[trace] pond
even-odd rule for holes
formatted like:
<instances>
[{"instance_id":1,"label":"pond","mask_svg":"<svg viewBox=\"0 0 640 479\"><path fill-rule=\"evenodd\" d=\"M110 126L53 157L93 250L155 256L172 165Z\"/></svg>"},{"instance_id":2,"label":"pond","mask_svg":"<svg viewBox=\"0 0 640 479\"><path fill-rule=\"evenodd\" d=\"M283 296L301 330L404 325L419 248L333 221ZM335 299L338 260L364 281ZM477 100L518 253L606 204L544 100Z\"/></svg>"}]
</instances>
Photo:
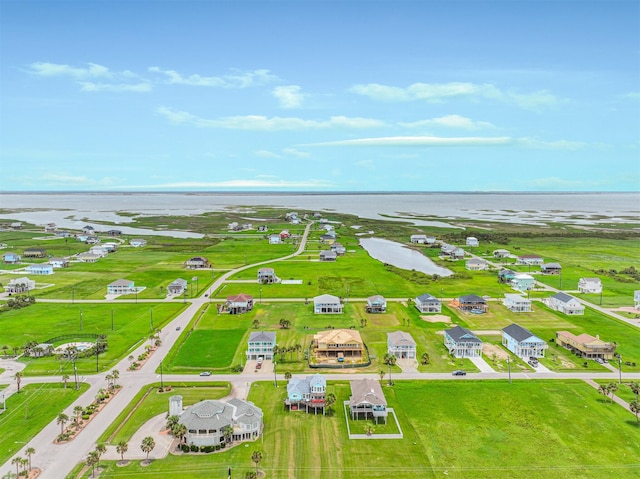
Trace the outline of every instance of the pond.
<instances>
[{"instance_id":1,"label":"pond","mask_svg":"<svg viewBox=\"0 0 640 479\"><path fill-rule=\"evenodd\" d=\"M407 270L415 270L430 275L436 274L442 277L450 276L454 273L446 268L441 267L437 265L429 258L417 251L409 248L400 243L380 238L362 238L359 243L369 254L373 258L396 267Z\"/></svg>"}]
</instances>

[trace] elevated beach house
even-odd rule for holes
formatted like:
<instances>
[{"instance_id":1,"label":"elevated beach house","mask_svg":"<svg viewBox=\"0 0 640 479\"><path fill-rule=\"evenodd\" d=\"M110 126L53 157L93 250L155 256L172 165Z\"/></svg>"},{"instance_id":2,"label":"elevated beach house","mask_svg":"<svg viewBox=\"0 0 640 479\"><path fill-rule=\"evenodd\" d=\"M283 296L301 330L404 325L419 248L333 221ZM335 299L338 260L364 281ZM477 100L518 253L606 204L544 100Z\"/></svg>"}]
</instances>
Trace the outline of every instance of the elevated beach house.
<instances>
[{"instance_id":1,"label":"elevated beach house","mask_svg":"<svg viewBox=\"0 0 640 479\"><path fill-rule=\"evenodd\" d=\"M497 249L493 251L493 257L497 259L501 259L510 257L510 251L505 249Z\"/></svg>"},{"instance_id":2,"label":"elevated beach house","mask_svg":"<svg viewBox=\"0 0 640 479\"><path fill-rule=\"evenodd\" d=\"M317 296L313 298L314 308L314 314L341 314L343 311L343 305L341 302L339 297L327 294L322 294L324 295Z\"/></svg>"},{"instance_id":3,"label":"elevated beach house","mask_svg":"<svg viewBox=\"0 0 640 479\"><path fill-rule=\"evenodd\" d=\"M21 255L11 252L7 252L2 255L3 262L6 264L17 264L21 262Z\"/></svg>"},{"instance_id":4,"label":"elevated beach house","mask_svg":"<svg viewBox=\"0 0 640 479\"><path fill-rule=\"evenodd\" d=\"M588 334L581 334L576 336L566 331L558 331L556 334L556 343L568 349L574 353L584 358L594 359L598 358L608 360L613 359L615 351L615 344L600 340L598 336L594 337Z\"/></svg>"},{"instance_id":5,"label":"elevated beach house","mask_svg":"<svg viewBox=\"0 0 640 479\"><path fill-rule=\"evenodd\" d=\"M37 247L31 247L33 248L28 248L23 251L23 255L21 255L25 258L45 258L47 254L46 249Z\"/></svg>"},{"instance_id":6,"label":"elevated beach house","mask_svg":"<svg viewBox=\"0 0 640 479\"><path fill-rule=\"evenodd\" d=\"M482 341L474 334L470 331L460 326L455 327L444 331L444 344L447 348L450 354L457 358L464 358L481 357L482 353Z\"/></svg>"},{"instance_id":7,"label":"elevated beach house","mask_svg":"<svg viewBox=\"0 0 640 479\"><path fill-rule=\"evenodd\" d=\"M324 250L319 253L319 255L320 261L327 262L331 262L336 261L337 257L337 253L335 251L329 250Z\"/></svg>"},{"instance_id":8,"label":"elevated beach house","mask_svg":"<svg viewBox=\"0 0 640 479\"><path fill-rule=\"evenodd\" d=\"M511 287L519 291L528 291L533 290L536 282L534 277L528 274L524 273L516 273L510 281Z\"/></svg>"},{"instance_id":9,"label":"elevated beach house","mask_svg":"<svg viewBox=\"0 0 640 479\"><path fill-rule=\"evenodd\" d=\"M487 261L482 259L477 258L473 258L466 261L465 266L467 270L478 271L482 270L486 270L490 267Z\"/></svg>"},{"instance_id":10,"label":"elevated beach house","mask_svg":"<svg viewBox=\"0 0 640 479\"><path fill-rule=\"evenodd\" d=\"M519 265L526 265L530 266L537 265L541 265L544 263L544 259L541 256L533 254L525 254L517 257L516 264Z\"/></svg>"},{"instance_id":11,"label":"elevated beach house","mask_svg":"<svg viewBox=\"0 0 640 479\"><path fill-rule=\"evenodd\" d=\"M54 274L54 270L53 265L47 263L42 264L32 264L25 268L25 272L34 275L50 275Z\"/></svg>"},{"instance_id":12,"label":"elevated beach house","mask_svg":"<svg viewBox=\"0 0 640 479\"><path fill-rule=\"evenodd\" d=\"M134 281L124 279L120 279L110 283L107 287L107 294L112 295L119 295L132 294L137 292Z\"/></svg>"},{"instance_id":13,"label":"elevated beach house","mask_svg":"<svg viewBox=\"0 0 640 479\"><path fill-rule=\"evenodd\" d=\"M314 335L312 344L313 348L313 354L320 359L336 359L340 362L347 358L359 360L363 357L364 343L360 334L357 330L345 329L332 329L320 332Z\"/></svg>"},{"instance_id":14,"label":"elevated beach house","mask_svg":"<svg viewBox=\"0 0 640 479\"><path fill-rule=\"evenodd\" d=\"M302 378L292 378L287 385L287 397L284 404L291 410L300 410L304 407L307 413L311 409L316 413L320 408L324 414L326 394L326 378L320 374L313 375Z\"/></svg>"},{"instance_id":15,"label":"elevated beach house","mask_svg":"<svg viewBox=\"0 0 640 479\"><path fill-rule=\"evenodd\" d=\"M368 313L385 313L386 311L387 303L384 297L380 295L375 295L367 298L366 311Z\"/></svg>"},{"instance_id":16,"label":"elevated beach house","mask_svg":"<svg viewBox=\"0 0 640 479\"><path fill-rule=\"evenodd\" d=\"M181 295L185 293L187 289L188 282L180 277L169 284L167 288L168 293L172 295Z\"/></svg>"},{"instance_id":17,"label":"elevated beach house","mask_svg":"<svg viewBox=\"0 0 640 479\"><path fill-rule=\"evenodd\" d=\"M583 315L585 308L576 298L565 293L560 292L546 299L545 302L550 308L568 315Z\"/></svg>"},{"instance_id":18,"label":"elevated beach house","mask_svg":"<svg viewBox=\"0 0 640 479\"><path fill-rule=\"evenodd\" d=\"M532 312L532 302L527 298L518 294L510 294L506 293L504 300L504 306L511 311L519 313L524 312Z\"/></svg>"},{"instance_id":19,"label":"elevated beach house","mask_svg":"<svg viewBox=\"0 0 640 479\"><path fill-rule=\"evenodd\" d=\"M10 279L8 283L4 287L5 292L9 294L16 294L27 293L31 290L35 289L36 282L26 277L22 277L18 278Z\"/></svg>"},{"instance_id":20,"label":"elevated beach house","mask_svg":"<svg viewBox=\"0 0 640 479\"><path fill-rule=\"evenodd\" d=\"M440 300L434 296L428 293L424 293L414 299L414 303L416 308L422 313L440 313L442 305Z\"/></svg>"},{"instance_id":21,"label":"elevated beach house","mask_svg":"<svg viewBox=\"0 0 640 479\"><path fill-rule=\"evenodd\" d=\"M416 342L409 333L401 331L396 331L387 333L387 350L388 354L394 356L399 359L416 359Z\"/></svg>"},{"instance_id":22,"label":"elevated beach house","mask_svg":"<svg viewBox=\"0 0 640 479\"><path fill-rule=\"evenodd\" d=\"M210 264L208 258L201 256L197 256L189 259L184 263L185 267L189 269L198 269L209 268Z\"/></svg>"},{"instance_id":23,"label":"elevated beach house","mask_svg":"<svg viewBox=\"0 0 640 479\"><path fill-rule=\"evenodd\" d=\"M594 277L589 278L580 278L578 284L578 290L582 293L596 293L594 294L602 293L602 283L600 278Z\"/></svg>"},{"instance_id":24,"label":"elevated beach house","mask_svg":"<svg viewBox=\"0 0 640 479\"><path fill-rule=\"evenodd\" d=\"M248 348L246 352L246 360L256 360L260 358L269 360L273 359L273 352L276 345L276 332L252 332L249 337L248 342Z\"/></svg>"},{"instance_id":25,"label":"elevated beach house","mask_svg":"<svg viewBox=\"0 0 640 479\"><path fill-rule=\"evenodd\" d=\"M225 306L226 309L229 314L242 314L248 312L252 310L254 305L254 296L247 294L240 293L242 294L228 296Z\"/></svg>"},{"instance_id":26,"label":"elevated beach house","mask_svg":"<svg viewBox=\"0 0 640 479\"><path fill-rule=\"evenodd\" d=\"M539 358L544 357L545 351L548 347L547 343L543 340L536 336L526 329L514 323L502 329L502 345L517 356L526 360L532 357Z\"/></svg>"},{"instance_id":27,"label":"elevated beach house","mask_svg":"<svg viewBox=\"0 0 640 479\"><path fill-rule=\"evenodd\" d=\"M200 446L216 446L229 441L234 442L251 441L256 439L261 435L263 424L263 411L251 402L235 398L228 401L214 400L204 400L196 403L183 410L182 396L170 396L169 416L179 416L178 423L185 425L186 433L183 439L183 444Z\"/></svg>"},{"instance_id":28,"label":"elevated beach house","mask_svg":"<svg viewBox=\"0 0 640 479\"><path fill-rule=\"evenodd\" d=\"M279 278L277 277L273 268L263 267L258 270L257 279L258 283L265 284L270 284L278 282Z\"/></svg>"},{"instance_id":29,"label":"elevated beach house","mask_svg":"<svg viewBox=\"0 0 640 479\"><path fill-rule=\"evenodd\" d=\"M458 309L464 312L481 313L485 313L488 309L487 303L485 299L479 296L474 294L465 295L458 298Z\"/></svg>"},{"instance_id":30,"label":"elevated beach house","mask_svg":"<svg viewBox=\"0 0 640 479\"><path fill-rule=\"evenodd\" d=\"M561 274L562 270L562 268L560 264L555 262L553 263L548 263L542 264L540 268L542 273L544 274L551 275L557 275Z\"/></svg>"},{"instance_id":31,"label":"elevated beach house","mask_svg":"<svg viewBox=\"0 0 640 479\"><path fill-rule=\"evenodd\" d=\"M466 245L472 247L478 247L479 245L479 240L475 237L467 237L466 240Z\"/></svg>"},{"instance_id":32,"label":"elevated beach house","mask_svg":"<svg viewBox=\"0 0 640 479\"><path fill-rule=\"evenodd\" d=\"M381 418L385 424L388 415L387 406L387 402L381 387L378 381L371 379L364 378L350 381L351 391L351 395L349 401L349 409L352 420L372 418L377 424Z\"/></svg>"}]
</instances>

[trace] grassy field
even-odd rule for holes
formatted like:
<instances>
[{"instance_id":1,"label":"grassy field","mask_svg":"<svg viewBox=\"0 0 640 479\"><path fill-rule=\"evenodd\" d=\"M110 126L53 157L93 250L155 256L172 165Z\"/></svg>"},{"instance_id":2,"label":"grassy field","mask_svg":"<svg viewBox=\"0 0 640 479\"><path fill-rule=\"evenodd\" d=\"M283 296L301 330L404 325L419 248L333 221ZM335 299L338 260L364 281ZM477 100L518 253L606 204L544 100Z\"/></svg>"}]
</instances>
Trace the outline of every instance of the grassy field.
<instances>
[{"instance_id":1,"label":"grassy field","mask_svg":"<svg viewBox=\"0 0 640 479\"><path fill-rule=\"evenodd\" d=\"M106 462L101 478L136 477L197 478L205 472L212 477L224 477L228 466L232 467L234 477L241 477L254 467L250 457L254 450L263 451L263 460L258 467L270 478L415 478L446 477L503 478L523 477L534 478L636 478L640 467L640 430L633 416L616 405L603 401L597 391L580 381L518 381L513 383L481 381L405 382L399 380L394 388L383 387L389 405L395 408L404 436L398 440L348 440L341 401L348 399L350 390L347 382L330 383L327 389L339 398L332 416L312 415L284 410L282 403L285 394L284 383L276 390L271 383L254 383L249 397L266 413L264 439L215 454L172 456L142 468L137 460L125 468L117 468L114 462ZM374 434L383 432L384 427L374 428ZM368 425L361 421L362 433Z\"/></svg>"},{"instance_id":2,"label":"grassy field","mask_svg":"<svg viewBox=\"0 0 640 479\"><path fill-rule=\"evenodd\" d=\"M108 350L99 357L100 370L108 370L120 359L127 356L134 346L148 338L151 333L151 320L154 328L161 328L183 309L183 303L135 304L131 303L83 304L37 303L26 308L8 311L0 315L0 345L7 346L10 353L14 347L20 347L30 341L41 343L59 335L88 333L107 334ZM61 362L54 356L39 358L23 358L28 365L25 371L25 375L55 374L72 371L72 365L68 362ZM95 373L95 357L81 358L76 362L79 374ZM112 311L114 330L111 329ZM82 331L80 327L80 318L82 318Z\"/></svg>"},{"instance_id":3,"label":"grassy field","mask_svg":"<svg viewBox=\"0 0 640 479\"><path fill-rule=\"evenodd\" d=\"M171 384L172 390L159 393L159 384L153 384L143 387L128 406L122 411L111 425L97 441L110 444L116 444L121 441L129 441L132 435L147 421L156 415L168 412L169 408L169 398L174 395L181 395L183 399L183 405L188 406L204 399L219 399L229 394L231 386L227 383L213 383L183 384Z\"/></svg>"},{"instance_id":4,"label":"grassy field","mask_svg":"<svg viewBox=\"0 0 640 479\"><path fill-rule=\"evenodd\" d=\"M90 387L86 384L81 384L79 391L71 387L64 388L62 384L46 384L31 384L21 388L20 394L14 394L7 398L6 403L7 410L0 415L0 463L4 463L13 455L24 448L24 443L28 442L44 427L56 418L60 413Z\"/></svg>"}]
</instances>

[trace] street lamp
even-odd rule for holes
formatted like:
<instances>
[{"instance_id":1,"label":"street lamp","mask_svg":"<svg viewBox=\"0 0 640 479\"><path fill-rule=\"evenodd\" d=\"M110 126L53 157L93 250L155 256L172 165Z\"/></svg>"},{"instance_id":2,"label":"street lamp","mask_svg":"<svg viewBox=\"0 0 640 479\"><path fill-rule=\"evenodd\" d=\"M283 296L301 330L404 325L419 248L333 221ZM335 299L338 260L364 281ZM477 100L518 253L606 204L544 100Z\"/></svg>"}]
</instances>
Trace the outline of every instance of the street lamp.
<instances>
[{"instance_id":1,"label":"street lamp","mask_svg":"<svg viewBox=\"0 0 640 479\"><path fill-rule=\"evenodd\" d=\"M138 301L138 290L136 287L135 292L135 302L137 305Z\"/></svg>"},{"instance_id":2,"label":"street lamp","mask_svg":"<svg viewBox=\"0 0 640 479\"><path fill-rule=\"evenodd\" d=\"M161 390L164 390L163 383L163 364L161 360L160 365L160 374L161 386Z\"/></svg>"},{"instance_id":3,"label":"street lamp","mask_svg":"<svg viewBox=\"0 0 640 479\"><path fill-rule=\"evenodd\" d=\"M622 360L621 355L618 355L619 371L619 384L622 384L622 369L621 371Z\"/></svg>"},{"instance_id":4,"label":"street lamp","mask_svg":"<svg viewBox=\"0 0 640 479\"><path fill-rule=\"evenodd\" d=\"M152 333L153 331L153 321L152 308L150 308L150 329Z\"/></svg>"},{"instance_id":5,"label":"street lamp","mask_svg":"<svg viewBox=\"0 0 640 479\"><path fill-rule=\"evenodd\" d=\"M510 358L508 355L507 359L508 371L509 382L511 385L511 377L510 362Z\"/></svg>"},{"instance_id":6,"label":"street lamp","mask_svg":"<svg viewBox=\"0 0 640 479\"><path fill-rule=\"evenodd\" d=\"M259 288L259 302L261 305L262 301L262 288ZM275 366L275 363L274 364Z\"/></svg>"},{"instance_id":7,"label":"street lamp","mask_svg":"<svg viewBox=\"0 0 640 479\"><path fill-rule=\"evenodd\" d=\"M83 317L83 313L81 309L80 308L80 312L79 327L79 328L81 332L83 328L82 323Z\"/></svg>"},{"instance_id":8,"label":"street lamp","mask_svg":"<svg viewBox=\"0 0 640 479\"><path fill-rule=\"evenodd\" d=\"M195 294L197 298L198 292L198 278L197 276L192 278L192 282L195 281L196 283L196 292Z\"/></svg>"},{"instance_id":9,"label":"street lamp","mask_svg":"<svg viewBox=\"0 0 640 479\"><path fill-rule=\"evenodd\" d=\"M115 310L111 309L111 326L112 332L114 329L114 311Z\"/></svg>"},{"instance_id":10,"label":"street lamp","mask_svg":"<svg viewBox=\"0 0 640 479\"><path fill-rule=\"evenodd\" d=\"M274 359L273 363L274 369L274 387L277 388L277 372L276 367L277 363Z\"/></svg>"}]
</instances>

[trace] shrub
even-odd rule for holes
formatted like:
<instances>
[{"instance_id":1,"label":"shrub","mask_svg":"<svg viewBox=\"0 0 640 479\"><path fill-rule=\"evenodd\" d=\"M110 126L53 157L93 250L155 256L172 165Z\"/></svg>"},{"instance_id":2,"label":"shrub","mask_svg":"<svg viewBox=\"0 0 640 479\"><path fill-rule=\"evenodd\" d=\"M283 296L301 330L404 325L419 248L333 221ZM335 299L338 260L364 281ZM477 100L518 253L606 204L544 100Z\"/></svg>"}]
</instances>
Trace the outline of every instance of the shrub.
<instances>
[{"instance_id":1,"label":"shrub","mask_svg":"<svg viewBox=\"0 0 640 479\"><path fill-rule=\"evenodd\" d=\"M216 444L218 445L215 445L215 449L216 451L220 450L221 447L220 444Z\"/></svg>"},{"instance_id":2,"label":"shrub","mask_svg":"<svg viewBox=\"0 0 640 479\"><path fill-rule=\"evenodd\" d=\"M190 451L190 447L188 445L184 444L182 446L181 444L181 449L183 453L186 453Z\"/></svg>"},{"instance_id":3,"label":"shrub","mask_svg":"<svg viewBox=\"0 0 640 479\"><path fill-rule=\"evenodd\" d=\"M197 445L191 444L190 449L191 452L198 452L199 449Z\"/></svg>"},{"instance_id":4,"label":"shrub","mask_svg":"<svg viewBox=\"0 0 640 479\"><path fill-rule=\"evenodd\" d=\"M83 414L82 417L83 420L87 420L91 418L89 417L92 415L88 414Z\"/></svg>"}]
</instances>

